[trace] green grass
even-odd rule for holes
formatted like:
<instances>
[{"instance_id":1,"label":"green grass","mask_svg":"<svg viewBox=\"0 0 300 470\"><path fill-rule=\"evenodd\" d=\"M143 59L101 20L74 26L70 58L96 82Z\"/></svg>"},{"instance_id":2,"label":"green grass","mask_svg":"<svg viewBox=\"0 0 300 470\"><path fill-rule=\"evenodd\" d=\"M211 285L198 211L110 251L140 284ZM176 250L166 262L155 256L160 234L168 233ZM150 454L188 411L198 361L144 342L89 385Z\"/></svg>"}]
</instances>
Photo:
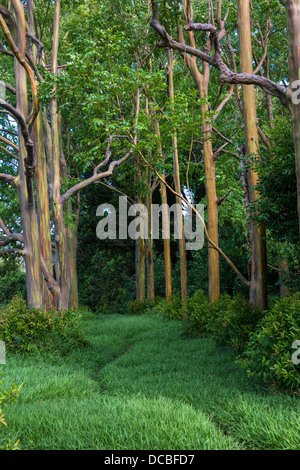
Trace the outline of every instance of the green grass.
<instances>
[{"instance_id":1,"label":"green grass","mask_svg":"<svg viewBox=\"0 0 300 470\"><path fill-rule=\"evenodd\" d=\"M5 385L24 383L19 400L8 407L6 413L7 429L1 431L4 438L20 439L20 449L57 449L154 450L237 449L300 449L299 399L285 395L275 394L248 378L235 362L231 352L226 348L218 348L210 340L184 337L181 323L147 316L134 317L117 315L102 316L81 323L90 346L76 349L64 357L52 355L37 357L8 357L2 376Z\"/></svg>"}]
</instances>

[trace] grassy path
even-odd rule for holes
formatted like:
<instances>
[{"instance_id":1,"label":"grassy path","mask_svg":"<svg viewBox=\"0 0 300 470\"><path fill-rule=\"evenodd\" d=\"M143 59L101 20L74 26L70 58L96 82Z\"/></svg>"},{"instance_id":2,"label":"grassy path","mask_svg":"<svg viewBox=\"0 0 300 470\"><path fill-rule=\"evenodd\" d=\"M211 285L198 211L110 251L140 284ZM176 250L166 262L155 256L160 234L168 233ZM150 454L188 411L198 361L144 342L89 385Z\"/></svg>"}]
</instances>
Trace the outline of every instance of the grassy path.
<instances>
[{"instance_id":1,"label":"grassy path","mask_svg":"<svg viewBox=\"0 0 300 470\"><path fill-rule=\"evenodd\" d=\"M181 324L150 317L133 317L109 315L84 322L83 327L91 346L74 351L65 358L51 356L42 358L32 358L10 357L3 369L3 379L6 384L24 382L19 401L7 408L6 417L9 426L5 434L21 439L21 449L76 449L135 450L254 449L300 449L299 399L271 393L247 378L235 363L231 354L226 348L218 348L209 340L183 338Z\"/></svg>"}]
</instances>

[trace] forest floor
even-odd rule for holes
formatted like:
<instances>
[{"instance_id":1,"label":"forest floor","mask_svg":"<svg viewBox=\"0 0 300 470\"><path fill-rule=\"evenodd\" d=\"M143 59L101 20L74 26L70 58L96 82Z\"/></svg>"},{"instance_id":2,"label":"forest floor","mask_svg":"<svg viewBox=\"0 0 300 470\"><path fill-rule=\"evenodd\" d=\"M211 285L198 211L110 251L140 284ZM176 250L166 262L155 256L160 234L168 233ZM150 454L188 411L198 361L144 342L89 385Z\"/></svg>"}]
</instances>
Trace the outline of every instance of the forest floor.
<instances>
[{"instance_id":1,"label":"forest floor","mask_svg":"<svg viewBox=\"0 0 300 470\"><path fill-rule=\"evenodd\" d=\"M10 356L2 367L3 372L2 379L7 387L13 382L23 384L18 401L10 405L6 410L7 434L13 439L20 439L20 449L166 450L225 449L300 449L300 402L298 398L272 392L247 377L246 373L237 365L231 351L224 347L217 347L212 341L201 338L190 338L185 335L181 323L148 316L103 315L82 322L82 327L89 342L88 346L74 350L65 357L50 355L39 357Z\"/></svg>"}]
</instances>

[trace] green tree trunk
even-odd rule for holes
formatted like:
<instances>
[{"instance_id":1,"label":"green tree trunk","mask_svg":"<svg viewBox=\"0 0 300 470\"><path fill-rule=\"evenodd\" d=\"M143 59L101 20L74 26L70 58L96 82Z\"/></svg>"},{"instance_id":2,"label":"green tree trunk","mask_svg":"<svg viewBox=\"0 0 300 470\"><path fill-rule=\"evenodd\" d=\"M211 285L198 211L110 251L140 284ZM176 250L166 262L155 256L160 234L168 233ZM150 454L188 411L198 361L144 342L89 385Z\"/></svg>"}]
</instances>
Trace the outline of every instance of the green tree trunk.
<instances>
[{"instance_id":1,"label":"green tree trunk","mask_svg":"<svg viewBox=\"0 0 300 470\"><path fill-rule=\"evenodd\" d=\"M29 306L40 308L43 304L43 283L40 259L40 249L37 219L34 202L32 185L28 185L27 171L26 166L27 151L21 131L19 126L19 173L17 181L17 187L21 213L21 220L23 232L23 238L25 257L25 261L27 284L27 297ZM25 118L28 112L26 71L15 57L15 74L16 92L17 108ZM26 29L24 10L22 3L18 0L12 0L12 5L14 10L16 22L16 36L15 41L19 50L23 57L25 56L25 27Z\"/></svg>"},{"instance_id":2,"label":"green tree trunk","mask_svg":"<svg viewBox=\"0 0 300 470\"><path fill-rule=\"evenodd\" d=\"M208 116L209 109L207 101L210 72L208 64L203 61L203 73L201 74L197 65L196 57L186 54L186 61L190 72L201 99L202 125L203 147L203 156L205 172L205 180L207 200L208 228L209 237L217 246L219 245L218 224L218 209L216 188L215 173L216 162L213 156L213 151L211 138L212 126ZM209 289L209 297L210 303L220 297L220 282L219 255L218 251L208 242L208 267ZM192 47L196 47L194 36L194 32L189 32L189 39ZM181 26L178 26L178 33L180 42L184 42L184 40Z\"/></svg>"},{"instance_id":3,"label":"green tree trunk","mask_svg":"<svg viewBox=\"0 0 300 470\"><path fill-rule=\"evenodd\" d=\"M146 242L146 246L147 268L147 300L154 300L155 296L155 278L154 271L153 248L153 244L152 221L152 212L151 208L152 200L152 193L149 187L149 193L147 197L148 224L148 238Z\"/></svg>"},{"instance_id":4,"label":"green tree trunk","mask_svg":"<svg viewBox=\"0 0 300 470\"><path fill-rule=\"evenodd\" d=\"M188 293L187 269L186 252L186 247L184 234L183 219L182 202L180 198L176 196L176 202L180 208L180 210L177 216L180 220L178 221L182 228L181 233L181 237L179 240L180 267L181 279L181 298L184 303L187 299ZM181 188L180 175L179 164L178 145L177 132L175 128L174 130L172 140L173 153L174 171L174 181L175 191L179 194L181 194ZM171 105L172 113L174 110L174 92L173 73L174 63L173 50L169 49L168 52L168 85L169 97L171 101ZM185 312L185 309L182 311Z\"/></svg>"},{"instance_id":5,"label":"green tree trunk","mask_svg":"<svg viewBox=\"0 0 300 470\"><path fill-rule=\"evenodd\" d=\"M298 1L294 0L282 0L281 3L285 4L287 16L288 35L289 47L289 62L290 84L300 80L300 6ZM292 102L291 105L291 110L293 130L293 136L295 151L296 174L297 188L297 203L298 209L299 231L300 234L300 105Z\"/></svg>"},{"instance_id":6,"label":"green tree trunk","mask_svg":"<svg viewBox=\"0 0 300 470\"><path fill-rule=\"evenodd\" d=\"M250 302L257 308L261 310L267 309L267 261L266 250L265 229L263 224L259 225L252 221L250 222L250 237L252 253L250 296ZM246 158L253 157L259 158L259 141L257 127L256 109L254 87L253 85L243 85L243 92L244 114L245 132ZM250 4L249 0L238 0L238 20L240 47L241 72L252 74L252 51L251 38L250 15ZM248 174L250 202L255 202L258 197L255 187L258 180L258 174L250 167Z\"/></svg>"},{"instance_id":7,"label":"green tree trunk","mask_svg":"<svg viewBox=\"0 0 300 470\"><path fill-rule=\"evenodd\" d=\"M53 217L55 228L56 261L58 268L56 274L60 289L60 295L58 301L58 308L67 309L69 304L70 280L70 265L66 229L64 221L63 205L60 199L61 179L61 154L60 135L59 116L55 97L50 103L51 126L52 136L52 189L51 193ZM54 14L53 37L51 71L53 74L57 74L57 59L59 35L60 1L56 0Z\"/></svg>"}]
</instances>

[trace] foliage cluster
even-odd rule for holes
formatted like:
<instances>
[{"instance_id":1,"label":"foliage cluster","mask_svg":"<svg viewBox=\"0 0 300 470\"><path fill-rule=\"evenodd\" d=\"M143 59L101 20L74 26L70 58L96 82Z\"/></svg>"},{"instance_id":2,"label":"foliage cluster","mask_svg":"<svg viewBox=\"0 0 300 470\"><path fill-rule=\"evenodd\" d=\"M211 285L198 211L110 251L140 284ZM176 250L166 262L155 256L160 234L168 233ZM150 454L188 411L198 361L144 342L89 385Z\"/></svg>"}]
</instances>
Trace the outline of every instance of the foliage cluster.
<instances>
[{"instance_id":1,"label":"foliage cluster","mask_svg":"<svg viewBox=\"0 0 300 470\"><path fill-rule=\"evenodd\" d=\"M238 364L245 369L250 376L258 378L280 390L285 390L295 393L299 393L300 387L300 367L292 362L292 345L296 340L300 340L300 297L299 293L275 301L268 311L261 312L253 307L243 296L237 295L231 296L224 294L216 301L209 303L203 290L198 290L187 302L185 326L189 335L207 337L212 339L219 345L231 345L236 355ZM181 320L183 311L180 297L175 294L167 301L163 299L157 299L156 303L132 301L128 305L129 314L147 314L161 316L170 319Z\"/></svg>"},{"instance_id":2,"label":"foliage cluster","mask_svg":"<svg viewBox=\"0 0 300 470\"><path fill-rule=\"evenodd\" d=\"M295 341L300 339L300 294L298 293L277 301L273 307L264 317L260 323L256 332L251 336L243 355L239 361L243 367L247 370L250 375L261 378L266 382L279 389L283 388L288 389L296 393L300 393L300 366L292 362L293 351L292 346Z\"/></svg>"},{"instance_id":3,"label":"foliage cluster","mask_svg":"<svg viewBox=\"0 0 300 470\"><path fill-rule=\"evenodd\" d=\"M6 440L5 436L2 436L3 432L2 433L3 427L1 426L8 426L5 419L4 408L6 408L7 404L17 400L18 395L22 385L18 386L13 383L9 390L1 388L4 382L0 381L0 427L1 425L0 432L0 450L18 450L19 441L14 442L10 439ZM0 370L0 374L2 373Z\"/></svg>"},{"instance_id":4,"label":"foliage cluster","mask_svg":"<svg viewBox=\"0 0 300 470\"><path fill-rule=\"evenodd\" d=\"M247 343L251 334L255 331L258 323L263 314L253 307L244 297L237 295L231 297L227 294L223 294L219 299L211 303L208 302L206 295L199 289L189 301L189 308L188 321L189 325L193 330L198 331L203 335L212 337L218 343L228 343L238 352L242 351Z\"/></svg>"},{"instance_id":5,"label":"foliage cluster","mask_svg":"<svg viewBox=\"0 0 300 470\"><path fill-rule=\"evenodd\" d=\"M8 302L17 294L18 294L26 299L26 274L21 269L17 261L14 258L8 257L5 259L1 260L0 267L0 306Z\"/></svg>"},{"instance_id":6,"label":"foliage cluster","mask_svg":"<svg viewBox=\"0 0 300 470\"><path fill-rule=\"evenodd\" d=\"M191 327L202 335L211 337L218 342L227 343L231 345L238 355L238 363L247 370L249 375L262 379L266 384L271 384L278 389L284 389L293 392L299 392L300 386L300 370L298 365L292 362L292 345L296 339L300 339L300 295L296 294L277 300L269 310L263 313L255 309L245 298L237 295L231 298L226 294L210 305L203 292L199 290L189 302L189 316L188 321Z\"/></svg>"},{"instance_id":7,"label":"foliage cluster","mask_svg":"<svg viewBox=\"0 0 300 470\"><path fill-rule=\"evenodd\" d=\"M80 316L77 310L73 309L66 311L43 310L28 308L24 299L16 295L7 306L3 307L0 313L0 340L4 341L7 350L11 352L27 352L34 353L40 351L54 351L63 353L72 348L75 344L79 344L84 342L78 323Z\"/></svg>"}]
</instances>

